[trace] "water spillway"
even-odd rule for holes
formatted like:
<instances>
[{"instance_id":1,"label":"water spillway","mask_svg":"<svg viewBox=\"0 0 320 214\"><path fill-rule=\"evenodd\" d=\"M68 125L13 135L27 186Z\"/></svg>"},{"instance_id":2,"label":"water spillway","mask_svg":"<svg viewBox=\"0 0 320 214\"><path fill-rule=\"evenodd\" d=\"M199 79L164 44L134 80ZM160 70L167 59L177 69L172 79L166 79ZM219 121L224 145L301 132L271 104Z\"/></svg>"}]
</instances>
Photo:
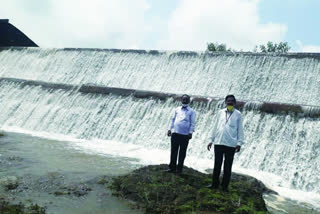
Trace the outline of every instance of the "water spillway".
<instances>
[{"instance_id":1,"label":"water spillway","mask_svg":"<svg viewBox=\"0 0 320 214\"><path fill-rule=\"evenodd\" d=\"M151 98L163 100L172 99L173 101L177 101L181 102L181 98L183 94L179 94L167 93L152 91L141 90L121 88L110 87L106 87L84 84L80 86L75 86L68 84L55 83L51 83L40 81L28 80L9 78L0 78L0 83L18 83L19 87L32 86L38 86L44 89L53 90L60 90L73 91L82 93L87 94L98 94L107 95L109 94L121 96L132 96L136 98ZM236 106L237 109L241 110L245 108L247 110L256 110L261 112L272 113L292 113L300 117L320 117L320 107L316 106L293 104L283 103L261 102L239 101L238 99ZM198 103L203 103L208 104L215 103L219 103L222 108L223 106L223 99L215 97L203 96L190 95L192 99L191 100L191 104Z\"/></svg>"},{"instance_id":2,"label":"water spillway","mask_svg":"<svg viewBox=\"0 0 320 214\"><path fill-rule=\"evenodd\" d=\"M240 101L240 107L243 114L246 137L246 143L235 161L236 167L276 175L282 178L276 185L320 195L320 133L319 102L316 98L320 93L318 72L320 64L318 55L298 54L279 55L251 54L210 54L186 52L169 52L102 50L17 48L7 48L0 51L0 125L1 129L8 130L16 128L32 132L62 135L89 141L92 148L100 141L106 144L110 141L139 146L145 148L169 151L168 139L165 135L172 110L179 104L179 95L185 93L193 94L193 106L197 113L197 125L196 132L188 150L189 161L189 165L197 167L201 165L200 159L212 159L213 154L205 151L215 114L222 106L221 98L233 92Z\"/></svg>"},{"instance_id":3,"label":"water spillway","mask_svg":"<svg viewBox=\"0 0 320 214\"><path fill-rule=\"evenodd\" d=\"M310 105L320 105L320 101L314 98L320 95L319 73L320 69L320 54L292 54L280 55L237 53L213 54L193 52L169 52L122 50L68 49L11 48L0 49L0 77L35 80L58 83L63 83L76 85L83 84L91 84L102 86L157 91L171 93L187 93L204 96L223 97L227 94L235 94L240 100L247 100L288 103Z\"/></svg>"}]
</instances>

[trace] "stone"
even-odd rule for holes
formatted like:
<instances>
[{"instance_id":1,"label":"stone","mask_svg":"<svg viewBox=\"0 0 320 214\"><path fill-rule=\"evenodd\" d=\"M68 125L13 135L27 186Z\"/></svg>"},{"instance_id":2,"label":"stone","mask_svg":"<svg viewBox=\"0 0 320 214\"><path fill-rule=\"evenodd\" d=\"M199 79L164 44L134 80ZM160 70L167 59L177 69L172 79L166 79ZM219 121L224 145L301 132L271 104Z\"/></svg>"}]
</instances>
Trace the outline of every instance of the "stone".
<instances>
[{"instance_id":1,"label":"stone","mask_svg":"<svg viewBox=\"0 0 320 214\"><path fill-rule=\"evenodd\" d=\"M17 188L18 186L18 178L14 176L5 176L0 179L0 185L6 189L7 190L12 190Z\"/></svg>"}]
</instances>

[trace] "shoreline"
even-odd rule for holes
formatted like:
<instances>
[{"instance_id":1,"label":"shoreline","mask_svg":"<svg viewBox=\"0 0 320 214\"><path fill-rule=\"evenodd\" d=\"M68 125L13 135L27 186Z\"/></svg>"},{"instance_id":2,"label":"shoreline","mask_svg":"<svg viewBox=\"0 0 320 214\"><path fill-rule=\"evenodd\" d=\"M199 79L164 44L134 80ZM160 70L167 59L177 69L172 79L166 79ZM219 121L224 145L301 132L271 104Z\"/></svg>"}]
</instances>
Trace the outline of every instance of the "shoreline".
<instances>
[{"instance_id":1,"label":"shoreline","mask_svg":"<svg viewBox=\"0 0 320 214\"><path fill-rule=\"evenodd\" d=\"M127 202L117 198L111 195L111 191L98 184L99 178L106 176L109 178L129 173L143 165L133 164L134 159L119 157L89 154L76 150L69 146L67 142L43 139L22 134L5 133L6 135L0 138L1 151L0 159L2 164L7 163L11 166L0 172L1 177L6 176L16 176L25 180L25 184L28 184L27 180L43 180L44 184L55 183L63 184L65 185L51 186L51 189L58 188L54 191L50 190L51 194L30 188L21 192L15 191L10 192L16 199L20 197L21 201L27 204L31 202L47 207L50 213L59 213L59 210L67 208L69 213L78 213L82 211L81 206L90 206L98 212L103 213L106 206L113 206L116 213L132 213L136 212L140 214L138 210L133 211ZM286 205L291 207L293 203L301 212L299 213L310 213L319 214L320 211L313 211L308 208L302 207L294 201ZM84 184L93 190L87 190L87 194L77 197L71 191L77 191L82 188L86 189ZM288 209L282 205L277 204L279 209ZM59 197L52 193L61 191ZM274 209L273 213L284 213ZM271 197L271 201L276 199ZM81 208L76 209L77 205ZM12 160L9 160L10 156ZM116 211L117 209L122 211Z\"/></svg>"}]
</instances>

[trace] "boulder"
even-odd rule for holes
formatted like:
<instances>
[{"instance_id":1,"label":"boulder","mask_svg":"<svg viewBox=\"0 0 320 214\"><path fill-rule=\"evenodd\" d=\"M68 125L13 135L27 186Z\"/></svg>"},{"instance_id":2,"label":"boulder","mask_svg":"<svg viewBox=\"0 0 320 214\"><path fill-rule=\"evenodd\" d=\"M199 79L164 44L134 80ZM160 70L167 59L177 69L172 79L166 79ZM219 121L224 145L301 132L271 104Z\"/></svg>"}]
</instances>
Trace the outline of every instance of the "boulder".
<instances>
[{"instance_id":1,"label":"boulder","mask_svg":"<svg viewBox=\"0 0 320 214\"><path fill-rule=\"evenodd\" d=\"M7 176L0 178L0 186L4 187L6 190L10 190L15 189L18 187L18 178L14 176Z\"/></svg>"}]
</instances>

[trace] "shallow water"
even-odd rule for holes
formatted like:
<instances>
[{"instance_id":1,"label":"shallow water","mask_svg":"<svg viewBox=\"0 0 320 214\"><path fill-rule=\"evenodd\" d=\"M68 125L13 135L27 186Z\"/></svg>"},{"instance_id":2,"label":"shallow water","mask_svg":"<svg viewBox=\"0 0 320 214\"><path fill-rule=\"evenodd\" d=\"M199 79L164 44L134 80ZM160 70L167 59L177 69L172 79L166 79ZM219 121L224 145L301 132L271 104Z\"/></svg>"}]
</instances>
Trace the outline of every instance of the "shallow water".
<instances>
[{"instance_id":1,"label":"shallow water","mask_svg":"<svg viewBox=\"0 0 320 214\"><path fill-rule=\"evenodd\" d=\"M106 146L96 148L92 151L88 150L88 146L80 147L74 141L65 141L51 140L39 137L16 133L6 133L5 137L0 137L0 178L7 176L15 176L20 178L19 184L29 187L26 189L20 187L15 190L7 192L0 190L0 196L7 197L10 201L21 202L28 204L35 203L47 207L47 212L56 214L65 213L71 214L104 213L110 214L127 213L142 213L137 210L132 210L127 202L119 199L111 195L111 192L102 185L96 183L102 175L115 176L125 174L139 167L143 164L156 164L155 162L151 163L147 163L138 159L115 155L116 153L112 151L108 154L106 151ZM315 214L319 214L320 212L305 204L290 200L280 196L270 195L265 195L266 203L270 212L276 214L293 213L302 214L306 213ZM84 183L89 185L92 189L88 194L80 197L69 195L55 196L52 192L57 191L56 187L74 184ZM99 153L96 149L105 149ZM127 150L124 147L116 150ZM131 148L131 150L140 150L137 148ZM124 146L120 142L118 147ZM192 157L187 157L187 159L192 159Z\"/></svg>"},{"instance_id":2,"label":"shallow water","mask_svg":"<svg viewBox=\"0 0 320 214\"><path fill-rule=\"evenodd\" d=\"M20 134L10 134L0 138L0 153L1 163L0 178L8 175L19 177L22 182L29 185L27 190L20 192L11 189L8 194L3 191L0 192L1 195L7 197L11 201L27 203L36 203L43 206L46 206L49 213L66 213L71 214L75 213L79 214L94 213L140 213L139 211L131 209L127 203L111 195L111 192L102 185L96 184L96 178L103 175L115 176L129 172L138 167L132 163L133 159L108 156L95 155L82 153L71 148L67 142L48 140L43 139ZM59 182L64 184L75 183L89 183L92 188L88 195L79 197L69 195L55 196L52 192L52 188L43 186L45 185L51 185L53 178L59 178ZM42 182L48 182L44 185Z\"/></svg>"}]
</instances>

